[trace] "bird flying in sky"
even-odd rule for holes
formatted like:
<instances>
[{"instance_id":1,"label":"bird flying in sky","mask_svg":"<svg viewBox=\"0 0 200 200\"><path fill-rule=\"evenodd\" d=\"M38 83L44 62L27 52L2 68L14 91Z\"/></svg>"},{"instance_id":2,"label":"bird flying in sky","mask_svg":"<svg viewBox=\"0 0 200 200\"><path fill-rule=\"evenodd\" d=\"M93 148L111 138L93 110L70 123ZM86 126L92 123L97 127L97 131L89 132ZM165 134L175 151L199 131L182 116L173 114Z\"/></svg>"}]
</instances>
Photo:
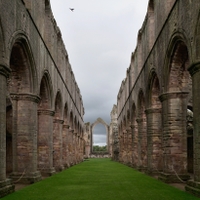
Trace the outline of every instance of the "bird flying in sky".
<instances>
[{"instance_id":1,"label":"bird flying in sky","mask_svg":"<svg viewBox=\"0 0 200 200\"><path fill-rule=\"evenodd\" d=\"M68 8L73 12L74 10L74 8Z\"/></svg>"}]
</instances>

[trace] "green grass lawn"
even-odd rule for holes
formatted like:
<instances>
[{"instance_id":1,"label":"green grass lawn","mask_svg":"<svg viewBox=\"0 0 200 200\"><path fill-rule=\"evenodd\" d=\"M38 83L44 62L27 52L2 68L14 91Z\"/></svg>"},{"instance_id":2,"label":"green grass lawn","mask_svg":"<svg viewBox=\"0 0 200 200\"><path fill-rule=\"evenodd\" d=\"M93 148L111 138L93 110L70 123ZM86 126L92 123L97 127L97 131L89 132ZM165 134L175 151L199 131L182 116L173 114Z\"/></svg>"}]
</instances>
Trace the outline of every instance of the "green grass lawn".
<instances>
[{"instance_id":1,"label":"green grass lawn","mask_svg":"<svg viewBox=\"0 0 200 200\"><path fill-rule=\"evenodd\" d=\"M42 181L29 186L5 197L1 200L191 200L200 199L189 194L141 173L131 168L110 160L111 159L91 159L78 165L72 167Z\"/></svg>"}]
</instances>

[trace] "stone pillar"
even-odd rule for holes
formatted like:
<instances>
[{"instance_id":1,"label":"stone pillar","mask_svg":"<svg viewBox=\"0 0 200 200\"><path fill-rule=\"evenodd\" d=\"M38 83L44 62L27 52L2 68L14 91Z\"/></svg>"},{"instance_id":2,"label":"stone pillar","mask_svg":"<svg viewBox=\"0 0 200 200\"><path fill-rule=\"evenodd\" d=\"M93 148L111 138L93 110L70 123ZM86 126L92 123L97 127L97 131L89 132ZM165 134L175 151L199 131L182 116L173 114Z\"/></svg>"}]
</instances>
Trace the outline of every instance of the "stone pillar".
<instances>
[{"instance_id":1,"label":"stone pillar","mask_svg":"<svg viewBox=\"0 0 200 200\"><path fill-rule=\"evenodd\" d=\"M139 166L138 170L142 171L146 171L147 165L147 157L146 152L147 154L146 148L147 150L146 134L145 123L146 123L143 118L138 118L140 119L136 119L136 120L138 124L138 166Z\"/></svg>"},{"instance_id":2,"label":"stone pillar","mask_svg":"<svg viewBox=\"0 0 200 200\"><path fill-rule=\"evenodd\" d=\"M53 166L53 122L54 111L48 110L38 110L38 169L44 176L49 175L51 175L55 173L55 170Z\"/></svg>"},{"instance_id":3,"label":"stone pillar","mask_svg":"<svg viewBox=\"0 0 200 200\"><path fill-rule=\"evenodd\" d=\"M189 69L190 73L192 77L193 99L193 124L194 130L193 128L194 154L194 179L188 181L185 189L191 193L192 193L200 197L200 152L200 101L199 103L200 95L200 89L199 85L200 75L200 63L199 63L192 65Z\"/></svg>"},{"instance_id":4,"label":"stone pillar","mask_svg":"<svg viewBox=\"0 0 200 200\"><path fill-rule=\"evenodd\" d=\"M161 108L150 108L145 111L146 112L147 120L147 173L152 173L157 174L161 172L163 166L162 165L162 132L161 128L162 124Z\"/></svg>"},{"instance_id":5,"label":"stone pillar","mask_svg":"<svg viewBox=\"0 0 200 200\"><path fill-rule=\"evenodd\" d=\"M81 148L81 143L80 134L78 136L78 163L82 162L81 161L81 149L80 146Z\"/></svg>"},{"instance_id":6,"label":"stone pillar","mask_svg":"<svg viewBox=\"0 0 200 200\"><path fill-rule=\"evenodd\" d=\"M127 141L127 134L126 130L123 130L123 150L122 157L123 163L125 163L126 165L127 161L127 143L126 145Z\"/></svg>"},{"instance_id":7,"label":"stone pillar","mask_svg":"<svg viewBox=\"0 0 200 200\"><path fill-rule=\"evenodd\" d=\"M139 167L138 162L138 140L137 129L136 125L131 125L132 133L132 167L137 168Z\"/></svg>"},{"instance_id":8,"label":"stone pillar","mask_svg":"<svg viewBox=\"0 0 200 200\"><path fill-rule=\"evenodd\" d=\"M69 167L69 158L68 147L69 143L68 145L69 141L68 143L69 137L68 139L69 135L69 127L71 126L64 124L63 127L63 146L62 144L63 151L62 149L63 157L62 162L64 167L67 168Z\"/></svg>"},{"instance_id":9,"label":"stone pillar","mask_svg":"<svg viewBox=\"0 0 200 200\"><path fill-rule=\"evenodd\" d=\"M180 179L184 180L184 181L189 179L189 176L187 172L187 139L186 122L187 100L188 92L171 92L169 93L163 94L159 97L162 103L163 121L163 173L161 173L159 179L165 182L180 182Z\"/></svg>"},{"instance_id":10,"label":"stone pillar","mask_svg":"<svg viewBox=\"0 0 200 200\"><path fill-rule=\"evenodd\" d=\"M38 112L37 114L38 103L40 99L38 96L31 94L11 94L13 110L13 171L12 175L13 180L18 182L29 183L33 183L41 180L41 173L37 170L38 166L37 147L38 141Z\"/></svg>"},{"instance_id":11,"label":"stone pillar","mask_svg":"<svg viewBox=\"0 0 200 200\"><path fill-rule=\"evenodd\" d=\"M0 65L0 108L0 122L1 120L0 127L0 198L10 193L14 192L14 186L11 182L11 180L6 178L6 104L7 86L7 79L9 75L10 71L6 66Z\"/></svg>"},{"instance_id":12,"label":"stone pillar","mask_svg":"<svg viewBox=\"0 0 200 200\"><path fill-rule=\"evenodd\" d=\"M127 145L126 143L127 149L127 153L128 163L126 163L130 166L132 166L132 129L130 125L126 130L127 134Z\"/></svg>"},{"instance_id":13,"label":"stone pillar","mask_svg":"<svg viewBox=\"0 0 200 200\"><path fill-rule=\"evenodd\" d=\"M70 166L73 166L74 165L73 160L74 159L73 156L74 156L73 153L73 144L74 146L73 141L73 134L74 130L73 129L69 129L69 138L68 143L69 141L68 145L69 143L68 147L69 157Z\"/></svg>"},{"instance_id":14,"label":"stone pillar","mask_svg":"<svg viewBox=\"0 0 200 200\"><path fill-rule=\"evenodd\" d=\"M61 171L65 168L64 167L62 163L62 130L63 122L65 121L58 119L54 119L54 126L53 143L53 161L54 167L56 171Z\"/></svg>"},{"instance_id":15,"label":"stone pillar","mask_svg":"<svg viewBox=\"0 0 200 200\"><path fill-rule=\"evenodd\" d=\"M120 133L119 138L119 161L122 162L123 162L122 158L123 152L123 133Z\"/></svg>"}]
</instances>

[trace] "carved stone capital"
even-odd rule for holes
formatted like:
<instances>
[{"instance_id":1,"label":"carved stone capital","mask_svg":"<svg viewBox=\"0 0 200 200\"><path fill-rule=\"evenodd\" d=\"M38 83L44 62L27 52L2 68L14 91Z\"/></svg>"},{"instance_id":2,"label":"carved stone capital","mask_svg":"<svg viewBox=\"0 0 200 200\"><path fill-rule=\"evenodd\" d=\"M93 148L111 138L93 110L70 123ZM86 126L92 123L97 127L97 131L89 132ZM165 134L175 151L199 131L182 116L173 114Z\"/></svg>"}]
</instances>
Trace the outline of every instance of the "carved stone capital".
<instances>
[{"instance_id":1,"label":"carved stone capital","mask_svg":"<svg viewBox=\"0 0 200 200\"><path fill-rule=\"evenodd\" d=\"M168 93L161 94L159 97L160 101L162 102L170 99L185 98L187 97L189 92L166 92Z\"/></svg>"},{"instance_id":2,"label":"carved stone capital","mask_svg":"<svg viewBox=\"0 0 200 200\"><path fill-rule=\"evenodd\" d=\"M11 72L11 68L10 70L7 66L0 64L0 74L6 77L7 78L8 78Z\"/></svg>"},{"instance_id":3,"label":"carved stone capital","mask_svg":"<svg viewBox=\"0 0 200 200\"><path fill-rule=\"evenodd\" d=\"M198 63L193 63L188 69L188 70L190 73L192 77L193 75L200 71L200 62L196 62Z\"/></svg>"},{"instance_id":4,"label":"carved stone capital","mask_svg":"<svg viewBox=\"0 0 200 200\"><path fill-rule=\"evenodd\" d=\"M23 101L27 101L34 102L38 104L40 101L40 97L36 95L27 93L21 93L19 94L15 93L11 93L10 96L12 100L21 101L21 100Z\"/></svg>"},{"instance_id":5,"label":"carved stone capital","mask_svg":"<svg viewBox=\"0 0 200 200\"><path fill-rule=\"evenodd\" d=\"M38 110L38 115L43 115L54 116L55 112L51 110Z\"/></svg>"}]
</instances>

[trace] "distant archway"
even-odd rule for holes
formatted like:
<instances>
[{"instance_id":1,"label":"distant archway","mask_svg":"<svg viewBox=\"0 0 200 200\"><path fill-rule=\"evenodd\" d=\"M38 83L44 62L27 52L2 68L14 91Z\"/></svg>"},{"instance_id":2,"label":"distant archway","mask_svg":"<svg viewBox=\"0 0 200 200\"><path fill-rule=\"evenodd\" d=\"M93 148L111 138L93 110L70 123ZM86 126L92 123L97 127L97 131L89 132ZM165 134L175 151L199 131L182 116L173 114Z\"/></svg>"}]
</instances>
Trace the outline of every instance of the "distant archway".
<instances>
[{"instance_id":1,"label":"distant archway","mask_svg":"<svg viewBox=\"0 0 200 200\"><path fill-rule=\"evenodd\" d=\"M109 126L103 119L99 118L91 125L91 152L93 152L93 135L94 127L98 124L103 124L101 125L105 126L106 132L106 139L107 143L106 141L107 145L107 151L109 151L109 136L108 138L109 130Z\"/></svg>"}]
</instances>

